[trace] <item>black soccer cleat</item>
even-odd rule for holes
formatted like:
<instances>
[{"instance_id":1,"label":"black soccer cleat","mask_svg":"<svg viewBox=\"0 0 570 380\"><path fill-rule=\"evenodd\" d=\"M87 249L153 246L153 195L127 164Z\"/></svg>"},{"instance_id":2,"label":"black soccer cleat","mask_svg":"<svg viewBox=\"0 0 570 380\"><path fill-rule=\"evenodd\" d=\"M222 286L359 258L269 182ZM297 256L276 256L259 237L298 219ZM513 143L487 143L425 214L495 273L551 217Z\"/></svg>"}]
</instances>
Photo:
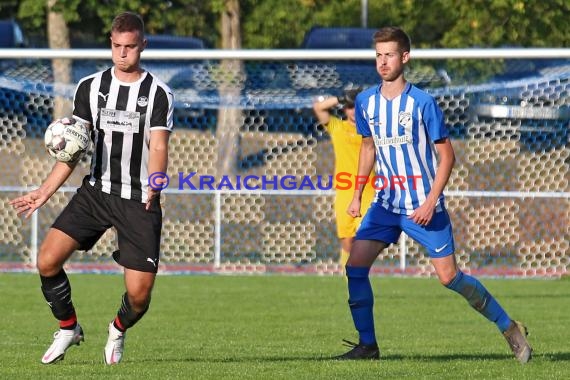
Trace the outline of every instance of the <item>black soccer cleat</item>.
<instances>
[{"instance_id":1,"label":"black soccer cleat","mask_svg":"<svg viewBox=\"0 0 570 380\"><path fill-rule=\"evenodd\" d=\"M343 339L344 345L348 347L352 347L351 350L341 355L333 357L333 359L338 360L379 360L380 356L378 345L375 343L372 345L357 344L353 342Z\"/></svg>"}]
</instances>

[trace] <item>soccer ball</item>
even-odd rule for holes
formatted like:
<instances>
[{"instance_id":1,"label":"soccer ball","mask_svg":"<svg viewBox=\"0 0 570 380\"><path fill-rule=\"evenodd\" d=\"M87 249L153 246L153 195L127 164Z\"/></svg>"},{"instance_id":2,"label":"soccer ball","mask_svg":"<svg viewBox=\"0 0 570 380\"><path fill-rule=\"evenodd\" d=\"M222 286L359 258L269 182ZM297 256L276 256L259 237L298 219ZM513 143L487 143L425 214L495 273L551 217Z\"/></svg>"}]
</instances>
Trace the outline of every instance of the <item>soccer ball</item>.
<instances>
[{"instance_id":1,"label":"soccer ball","mask_svg":"<svg viewBox=\"0 0 570 380\"><path fill-rule=\"evenodd\" d=\"M45 147L50 155L60 162L73 163L77 162L89 147L90 135L88 127L84 123L73 118L64 118L53 121L48 127L45 133L44 138Z\"/></svg>"}]
</instances>

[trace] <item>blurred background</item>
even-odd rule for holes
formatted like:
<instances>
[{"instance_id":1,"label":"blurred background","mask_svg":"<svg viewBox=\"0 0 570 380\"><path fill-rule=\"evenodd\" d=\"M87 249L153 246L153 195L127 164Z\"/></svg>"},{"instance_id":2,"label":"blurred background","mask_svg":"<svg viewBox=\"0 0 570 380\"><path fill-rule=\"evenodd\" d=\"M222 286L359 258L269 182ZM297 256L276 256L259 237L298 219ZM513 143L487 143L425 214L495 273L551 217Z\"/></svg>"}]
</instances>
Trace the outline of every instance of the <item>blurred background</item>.
<instances>
[{"instance_id":1,"label":"blurred background","mask_svg":"<svg viewBox=\"0 0 570 380\"><path fill-rule=\"evenodd\" d=\"M562 0L541 1L497 0L455 1L451 0L343 0L212 0L208 1L192 0L120 0L116 1L102 0L1 0L0 5L0 19L16 19L24 31L29 45L36 47L55 47L52 35L66 34L65 27L72 47L106 46L110 22L117 13L126 10L136 11L144 17L148 34L164 34L202 38L212 48L223 48L229 43L225 39L229 35L243 48L268 49L297 48L301 46L306 32L314 26L365 27L376 28L387 25L399 25L412 36L414 48L451 48L512 46L529 47L567 47L569 42L567 17L570 11L569 2ZM62 17L65 23L50 31L50 17Z\"/></svg>"},{"instance_id":2,"label":"blurred background","mask_svg":"<svg viewBox=\"0 0 570 380\"><path fill-rule=\"evenodd\" d=\"M458 159L447 189L447 204L454 223L459 263L465 271L504 276L565 276L570 268L569 107L570 60L568 56L570 2L561 0L543 1L490 0L458 1L410 1L224 0L214 1L1 0L0 5L0 125L0 270L33 270L38 241L67 202L89 166L89 154L82 160L63 192L57 193L30 221L20 219L6 202L27 187L39 185L53 164L43 147L43 133L53 118L70 114L74 85L82 77L110 66L109 30L112 17L124 10L138 11L145 19L149 43L142 63L172 88L176 98L169 173L174 181L163 197L165 220L161 260L164 272L295 272L329 274L340 273L333 205L334 191L302 193L177 192L177 172L217 176L263 176L326 177L333 173L333 152L329 137L313 116L312 101L318 96L338 95L350 85L373 86L380 81L375 69L371 36L379 26L400 25L412 36L412 60L406 75L409 80L434 95L443 109ZM434 272L422 248L407 238L391 247L380 256L374 272L430 275ZM115 234L111 229L92 251L76 253L70 265L78 271L118 271L110 256L115 248ZM235 59L230 53L214 59L213 52L244 49L272 53L277 57L284 50L295 49L294 57ZM310 59L302 55L324 49L336 51L327 59ZM41 59L25 52L53 48L54 55ZM463 56L448 57L442 49L466 49ZM72 58L55 53L55 49L73 49ZM484 57L489 48L501 51L494 58ZM514 48L534 53L512 56ZM172 51L186 53L185 58L171 58ZM193 52L212 53L211 57L193 56ZM165 51L147 60L146 53ZM477 48L478 57L464 55ZM413 58L430 49L428 57Z\"/></svg>"}]
</instances>

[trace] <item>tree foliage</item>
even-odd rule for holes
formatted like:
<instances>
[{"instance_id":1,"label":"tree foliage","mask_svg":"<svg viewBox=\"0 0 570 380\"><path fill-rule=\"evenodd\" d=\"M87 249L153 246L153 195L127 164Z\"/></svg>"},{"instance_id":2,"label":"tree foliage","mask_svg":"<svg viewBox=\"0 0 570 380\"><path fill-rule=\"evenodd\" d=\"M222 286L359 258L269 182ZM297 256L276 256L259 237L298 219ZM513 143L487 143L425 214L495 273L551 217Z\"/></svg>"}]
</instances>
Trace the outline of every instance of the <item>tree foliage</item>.
<instances>
[{"instance_id":1,"label":"tree foliage","mask_svg":"<svg viewBox=\"0 0 570 380\"><path fill-rule=\"evenodd\" d=\"M147 32L153 34L167 33L177 35L199 37L215 45L217 39L218 15L212 11L211 4L216 1L208 2L197 0L173 0L169 1L157 0L57 0L55 8L63 14L75 39L88 41L93 45L105 44L108 38L111 21L115 15L125 10L129 10L139 13L144 19ZM36 0L23 0L19 2L16 18L20 21L26 30L46 30L46 17L47 7L45 2ZM0 3L0 14L14 14L14 6L8 7Z\"/></svg>"},{"instance_id":2,"label":"tree foliage","mask_svg":"<svg viewBox=\"0 0 570 380\"><path fill-rule=\"evenodd\" d=\"M467 47L471 46L488 47L510 46L531 47L567 47L570 40L570 31L568 19L570 12L570 3L566 0L533 1L513 0L472 0L468 2L457 2L456 6L452 8L454 20L459 20L453 24L453 28L446 34L442 40L444 46L453 47Z\"/></svg>"},{"instance_id":3,"label":"tree foliage","mask_svg":"<svg viewBox=\"0 0 570 380\"><path fill-rule=\"evenodd\" d=\"M570 29L568 19L570 4L567 0L474 0L466 1L444 0L368 0L368 26L373 28L388 25L400 25L412 36L414 47L429 48L443 47L452 48L513 46L530 47L567 47L570 40ZM148 33L166 33L204 38L214 47L220 46L220 15L224 10L225 0L59 0L56 6L60 9L68 23L73 36L101 43L106 41L111 20L115 14L126 9L138 12L144 17ZM313 26L361 26L361 0L240 0L243 48L295 48L301 45L304 34ZM46 29L46 2L37 0L7 1L0 2L0 18L17 18L27 31Z\"/></svg>"}]
</instances>

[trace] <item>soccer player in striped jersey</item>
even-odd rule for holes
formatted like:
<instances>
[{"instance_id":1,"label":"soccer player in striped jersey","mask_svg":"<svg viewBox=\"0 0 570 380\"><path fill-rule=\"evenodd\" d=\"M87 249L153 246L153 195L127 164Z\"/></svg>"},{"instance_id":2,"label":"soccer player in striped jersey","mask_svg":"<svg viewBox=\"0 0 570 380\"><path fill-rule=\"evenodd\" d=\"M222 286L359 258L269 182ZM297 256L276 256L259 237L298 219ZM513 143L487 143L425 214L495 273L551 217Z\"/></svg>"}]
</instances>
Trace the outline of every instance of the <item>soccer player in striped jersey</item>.
<instances>
[{"instance_id":1,"label":"soccer player in striped jersey","mask_svg":"<svg viewBox=\"0 0 570 380\"><path fill-rule=\"evenodd\" d=\"M330 137L333 145L335 160L334 179L340 173L349 174L355 178L358 166L358 158L362 137L356 132L354 105L355 98L362 88L351 88L345 90L343 96L339 97L333 96L315 101L313 105L313 109L319 123L324 126ZM361 217L354 217L348 214L346 210L352 199L352 189L336 189L334 208L337 227L337 235L340 240L340 264L344 270L356 231L361 221ZM370 186L364 189L361 214L364 214L375 196L374 189ZM342 119L331 114L331 109L340 105L346 118ZM372 173L368 180L372 180L374 173Z\"/></svg>"},{"instance_id":2,"label":"soccer player in striped jersey","mask_svg":"<svg viewBox=\"0 0 570 380\"><path fill-rule=\"evenodd\" d=\"M40 247L37 260L42 292L61 328L54 334L54 341L42 358L42 363L49 364L63 359L67 349L83 340L83 330L78 321L71 295L71 286L63 266L75 250L90 250L107 229L114 227L117 233L119 249L112 256L124 269L124 281L126 289L116 315L108 327L109 334L104 354L106 364L117 364L122 358L126 330L134 325L148 310L158 265L162 217L159 195L161 189L149 187L149 175L153 173L166 173L169 136L173 127L173 95L168 86L140 66L140 56L146 45L143 19L135 13L123 12L113 20L110 39L113 64L111 68L86 77L80 81L75 92L73 117L91 125L94 148L90 172L72 199L52 225ZM75 166L57 161L52 170L39 188L11 201L17 212L28 217L46 202L69 177Z\"/></svg>"},{"instance_id":3,"label":"soccer player in striped jersey","mask_svg":"<svg viewBox=\"0 0 570 380\"><path fill-rule=\"evenodd\" d=\"M397 242L402 231L426 248L441 284L463 296L471 306L498 327L518 360L525 364L531 357L532 350L526 339L526 328L519 322L513 321L495 299L477 279L461 271L457 266L454 254L454 242L451 224L444 202L443 190L449 179L455 160L454 152L444 122L443 114L434 98L405 80L404 69L410 58L410 38L404 31L395 27L385 27L376 32L373 37L376 54L376 68L382 80L380 85L364 90L356 98L356 116L357 130L363 137L359 160L358 175L367 175L376 160L378 177L376 201L370 206L357 232L346 268L349 294L349 305L355 327L359 334L359 343L348 342L353 348L337 359L379 359L379 354L373 319L373 294L369 278L370 268L379 253L390 244ZM349 214L355 217L359 216L363 188L355 189L353 200L348 209Z\"/></svg>"}]
</instances>

